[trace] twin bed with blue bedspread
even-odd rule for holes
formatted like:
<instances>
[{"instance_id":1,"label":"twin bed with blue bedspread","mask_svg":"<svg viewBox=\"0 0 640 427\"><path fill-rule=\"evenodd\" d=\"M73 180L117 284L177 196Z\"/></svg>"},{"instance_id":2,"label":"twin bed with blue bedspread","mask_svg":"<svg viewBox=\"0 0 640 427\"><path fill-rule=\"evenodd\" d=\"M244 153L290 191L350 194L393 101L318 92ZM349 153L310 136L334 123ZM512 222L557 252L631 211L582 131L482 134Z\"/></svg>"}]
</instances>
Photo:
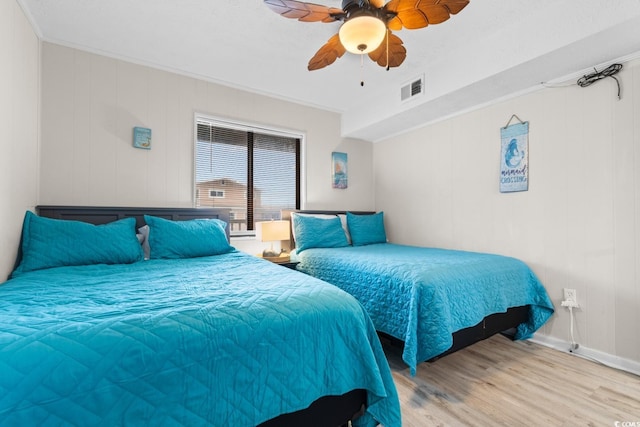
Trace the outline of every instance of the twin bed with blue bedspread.
<instances>
[{"instance_id":1,"label":"twin bed with blue bedspread","mask_svg":"<svg viewBox=\"0 0 640 427\"><path fill-rule=\"evenodd\" d=\"M517 308L524 316L511 326L516 327L515 339L527 339L550 318L554 309L545 289L531 269L523 262L517 259L500 255L410 246L387 243L382 213L364 215L315 213L307 211L307 215L293 213L296 250L293 257L298 262L298 270L338 286L358 299L370 315L377 330L404 342L403 359L414 373L419 362L429 360L448 351L454 343L455 334L473 327L486 328L483 320ZM481 332L480 337L473 336L471 341L486 338ZM498 328L493 333L503 330Z\"/></svg>"},{"instance_id":2,"label":"twin bed with blue bedspread","mask_svg":"<svg viewBox=\"0 0 640 427\"><path fill-rule=\"evenodd\" d=\"M28 213L23 231L22 261L10 280L0 285L0 425L173 425L254 426L304 409L328 396L339 396L357 390L366 390L366 413L355 421L362 425L400 426L400 411L396 390L373 324L363 307L351 295L325 282L234 250L224 240L224 222L184 221L184 228L148 216L151 259L143 262L132 218L116 222L131 235L102 226L77 227L74 221L49 220Z\"/></svg>"}]
</instances>

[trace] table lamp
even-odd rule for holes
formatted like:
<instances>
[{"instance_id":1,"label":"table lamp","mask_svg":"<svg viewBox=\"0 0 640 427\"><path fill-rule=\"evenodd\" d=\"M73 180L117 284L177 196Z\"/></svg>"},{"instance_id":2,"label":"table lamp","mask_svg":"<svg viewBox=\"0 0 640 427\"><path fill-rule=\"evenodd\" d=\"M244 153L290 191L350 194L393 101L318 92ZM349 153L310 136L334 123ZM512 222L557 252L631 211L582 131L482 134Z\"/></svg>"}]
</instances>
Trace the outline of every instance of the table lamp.
<instances>
[{"instance_id":1,"label":"table lamp","mask_svg":"<svg viewBox=\"0 0 640 427\"><path fill-rule=\"evenodd\" d=\"M274 241L290 240L290 225L289 221L281 220L270 221L256 222L256 238L262 242L271 242L270 249L264 249L262 256L265 258L281 257L281 253L275 252L273 244Z\"/></svg>"}]
</instances>

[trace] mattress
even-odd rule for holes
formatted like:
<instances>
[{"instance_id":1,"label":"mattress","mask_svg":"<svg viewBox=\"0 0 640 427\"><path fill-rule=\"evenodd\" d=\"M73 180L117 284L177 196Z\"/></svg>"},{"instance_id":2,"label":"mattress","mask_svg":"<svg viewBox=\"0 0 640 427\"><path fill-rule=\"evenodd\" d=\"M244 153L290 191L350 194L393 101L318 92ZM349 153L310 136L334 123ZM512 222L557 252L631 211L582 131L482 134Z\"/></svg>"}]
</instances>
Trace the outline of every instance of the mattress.
<instances>
[{"instance_id":1,"label":"mattress","mask_svg":"<svg viewBox=\"0 0 640 427\"><path fill-rule=\"evenodd\" d=\"M0 285L0 425L178 425L253 426L281 414L303 409L322 395L339 395L358 387L368 391L368 411L359 421L360 425L400 426L399 402L390 371L371 321L362 306L344 291L316 279L236 251L227 254L200 258L144 261L125 265L96 265L52 268L25 273Z\"/></svg>"},{"instance_id":2,"label":"mattress","mask_svg":"<svg viewBox=\"0 0 640 427\"><path fill-rule=\"evenodd\" d=\"M487 315L506 312L509 307L529 306L529 319L517 327L516 339L530 338L555 311L544 287L530 268L519 259L490 254L382 243L362 246L350 246L339 248L320 248L306 249L294 255L294 259L299 261L298 270L336 285L357 298L363 305L371 317L377 330L404 341L403 359L415 374L416 364L440 355L452 346L454 332L478 324Z\"/></svg>"}]
</instances>

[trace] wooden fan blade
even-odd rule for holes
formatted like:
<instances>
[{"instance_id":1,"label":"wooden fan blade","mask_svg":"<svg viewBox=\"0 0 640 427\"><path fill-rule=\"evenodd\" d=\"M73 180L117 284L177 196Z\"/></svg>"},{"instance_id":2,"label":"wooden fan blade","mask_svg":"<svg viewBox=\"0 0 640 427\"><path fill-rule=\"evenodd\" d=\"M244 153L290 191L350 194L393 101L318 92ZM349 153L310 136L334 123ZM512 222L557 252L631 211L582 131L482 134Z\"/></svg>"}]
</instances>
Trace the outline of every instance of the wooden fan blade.
<instances>
[{"instance_id":1,"label":"wooden fan blade","mask_svg":"<svg viewBox=\"0 0 640 427\"><path fill-rule=\"evenodd\" d=\"M344 55L346 50L341 43L338 34L336 34L330 38L326 44L321 47L308 63L308 70L311 71L323 68L331 64Z\"/></svg>"},{"instance_id":2,"label":"wooden fan blade","mask_svg":"<svg viewBox=\"0 0 640 427\"><path fill-rule=\"evenodd\" d=\"M385 11L392 13L396 15L387 22L388 28L394 30L399 30L403 28L412 29L417 29L425 27L429 25L438 24L448 20L450 16L456 14L466 7L470 0L391 0L385 7Z\"/></svg>"},{"instance_id":3,"label":"wooden fan blade","mask_svg":"<svg viewBox=\"0 0 640 427\"><path fill-rule=\"evenodd\" d=\"M305 22L333 22L341 19L346 15L342 9L321 5L293 0L264 0L264 3L273 11L287 18L296 19Z\"/></svg>"},{"instance_id":4,"label":"wooden fan blade","mask_svg":"<svg viewBox=\"0 0 640 427\"><path fill-rule=\"evenodd\" d=\"M397 67L402 64L406 57L406 50L401 39L393 34L388 29L388 44L386 37L379 47L373 51L369 53L369 57L380 66L385 67ZM389 54L387 57L387 43L388 45Z\"/></svg>"},{"instance_id":5,"label":"wooden fan blade","mask_svg":"<svg viewBox=\"0 0 640 427\"><path fill-rule=\"evenodd\" d=\"M369 0L369 2L373 7L378 8L378 9L383 7L385 5L385 1L387 0Z\"/></svg>"}]
</instances>

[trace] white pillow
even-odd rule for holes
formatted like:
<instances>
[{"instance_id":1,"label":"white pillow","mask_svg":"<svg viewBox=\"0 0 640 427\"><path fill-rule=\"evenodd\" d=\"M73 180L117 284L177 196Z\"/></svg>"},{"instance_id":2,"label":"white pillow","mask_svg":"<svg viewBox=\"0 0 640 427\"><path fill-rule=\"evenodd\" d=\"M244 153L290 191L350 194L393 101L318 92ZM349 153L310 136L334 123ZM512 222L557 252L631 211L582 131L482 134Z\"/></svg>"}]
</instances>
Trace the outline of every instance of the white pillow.
<instances>
[{"instance_id":1,"label":"white pillow","mask_svg":"<svg viewBox=\"0 0 640 427\"><path fill-rule=\"evenodd\" d=\"M353 244L352 243L351 236L348 229L347 222L347 218L346 214L337 214L340 219L341 223L346 235L349 245Z\"/></svg>"},{"instance_id":2,"label":"white pillow","mask_svg":"<svg viewBox=\"0 0 640 427\"><path fill-rule=\"evenodd\" d=\"M148 225L145 225L137 229L139 230L137 235L140 242L142 246L145 260L149 260L150 258L149 232L150 229Z\"/></svg>"}]
</instances>

